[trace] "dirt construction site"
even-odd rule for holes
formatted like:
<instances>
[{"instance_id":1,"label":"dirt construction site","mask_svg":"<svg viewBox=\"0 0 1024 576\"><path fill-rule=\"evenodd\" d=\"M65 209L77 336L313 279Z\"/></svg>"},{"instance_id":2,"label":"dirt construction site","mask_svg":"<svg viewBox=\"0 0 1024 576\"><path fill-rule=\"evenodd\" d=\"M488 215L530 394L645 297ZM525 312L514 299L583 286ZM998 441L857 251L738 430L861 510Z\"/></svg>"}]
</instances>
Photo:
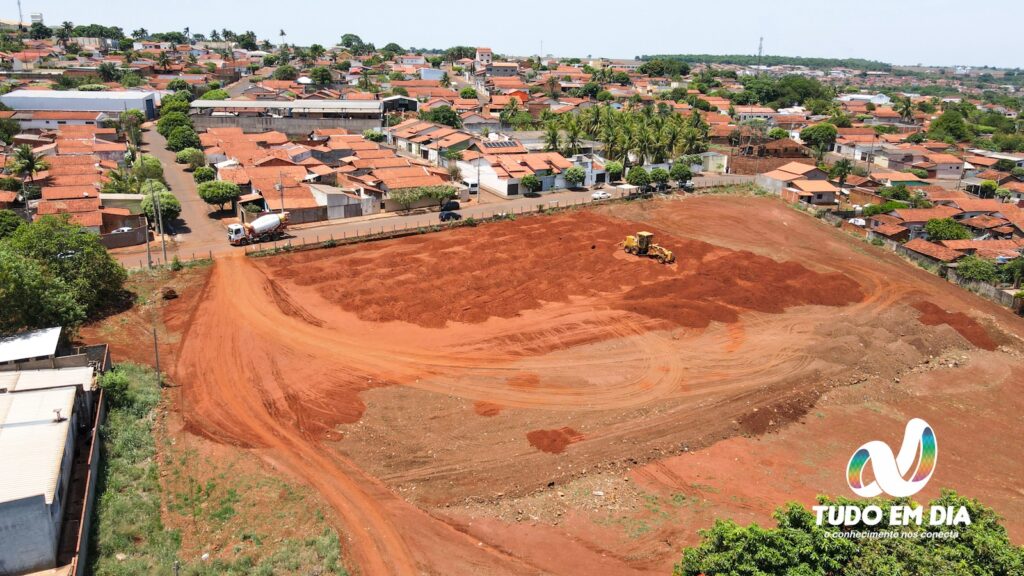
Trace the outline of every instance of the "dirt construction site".
<instances>
[{"instance_id":1,"label":"dirt construction site","mask_svg":"<svg viewBox=\"0 0 1024 576\"><path fill-rule=\"evenodd\" d=\"M258 258L237 255L217 260L202 284L166 306L168 373L181 389L175 405L184 432L219 447L255 453L270 470L308 485L334 514L347 567L355 574L668 574L684 548L718 517L771 525L771 510L791 500L811 504L816 494L849 496L844 467L855 447L873 438L896 443L909 417L927 418L938 435L943 454L923 500L948 487L978 498L1002 515L1015 543L1024 539L1024 495L1016 478L1024 477L1024 461L1007 440L1019 434L1024 371L1019 317L774 199L749 196L704 196L612 205L377 242ZM673 265L626 254L619 242L642 229L677 255Z\"/></svg>"}]
</instances>

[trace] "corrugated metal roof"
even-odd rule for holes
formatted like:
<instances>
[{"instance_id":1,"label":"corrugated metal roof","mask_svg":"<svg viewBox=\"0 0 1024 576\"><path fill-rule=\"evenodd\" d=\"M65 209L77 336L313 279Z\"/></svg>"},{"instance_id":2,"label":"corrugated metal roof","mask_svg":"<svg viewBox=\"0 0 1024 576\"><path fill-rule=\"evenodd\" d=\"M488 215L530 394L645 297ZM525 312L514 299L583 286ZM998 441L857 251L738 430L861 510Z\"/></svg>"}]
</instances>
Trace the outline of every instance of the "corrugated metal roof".
<instances>
[{"instance_id":1,"label":"corrugated metal roof","mask_svg":"<svg viewBox=\"0 0 1024 576\"><path fill-rule=\"evenodd\" d=\"M67 438L76 391L73 387L0 395L0 503L41 495L47 503L52 503ZM54 409L59 409L65 419L59 423L55 421Z\"/></svg>"},{"instance_id":2,"label":"corrugated metal roof","mask_svg":"<svg viewBox=\"0 0 1024 576\"><path fill-rule=\"evenodd\" d=\"M355 100L313 100L279 101L237 100L197 100L190 103L190 107L194 109L220 108L225 109L237 108L256 109L291 109L297 111L331 111L375 112L383 110L383 102L378 100L369 101Z\"/></svg>"},{"instance_id":3,"label":"corrugated metal roof","mask_svg":"<svg viewBox=\"0 0 1024 576\"><path fill-rule=\"evenodd\" d=\"M61 331L60 327L32 331L0 338L0 363L15 361L48 356L55 354L59 342Z\"/></svg>"},{"instance_id":4,"label":"corrugated metal roof","mask_svg":"<svg viewBox=\"0 0 1024 576\"><path fill-rule=\"evenodd\" d=\"M0 372L0 391L17 392L73 386L77 386L85 390L92 390L94 369L90 366L66 368L4 372Z\"/></svg>"}]
</instances>

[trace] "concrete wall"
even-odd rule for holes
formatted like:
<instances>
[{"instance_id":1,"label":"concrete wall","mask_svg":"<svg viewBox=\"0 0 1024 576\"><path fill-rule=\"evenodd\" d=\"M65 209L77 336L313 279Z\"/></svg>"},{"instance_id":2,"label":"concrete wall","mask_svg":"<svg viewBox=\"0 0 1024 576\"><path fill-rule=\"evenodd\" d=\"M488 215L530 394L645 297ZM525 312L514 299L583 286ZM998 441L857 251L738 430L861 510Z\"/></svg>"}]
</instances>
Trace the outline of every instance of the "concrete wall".
<instances>
[{"instance_id":1,"label":"concrete wall","mask_svg":"<svg viewBox=\"0 0 1024 576\"><path fill-rule=\"evenodd\" d=\"M315 129L330 128L344 128L353 133L359 133L370 128L378 128L381 124L380 120L374 119L314 118L283 118L240 116L221 116L191 115L196 131L201 131L211 128L238 127L247 133L260 133L268 131L278 131L293 136L306 136Z\"/></svg>"},{"instance_id":2,"label":"concrete wall","mask_svg":"<svg viewBox=\"0 0 1024 576\"><path fill-rule=\"evenodd\" d=\"M14 576L28 572L54 567L56 562L56 546L57 536L49 509L42 494L29 498L0 504L0 576Z\"/></svg>"}]
</instances>

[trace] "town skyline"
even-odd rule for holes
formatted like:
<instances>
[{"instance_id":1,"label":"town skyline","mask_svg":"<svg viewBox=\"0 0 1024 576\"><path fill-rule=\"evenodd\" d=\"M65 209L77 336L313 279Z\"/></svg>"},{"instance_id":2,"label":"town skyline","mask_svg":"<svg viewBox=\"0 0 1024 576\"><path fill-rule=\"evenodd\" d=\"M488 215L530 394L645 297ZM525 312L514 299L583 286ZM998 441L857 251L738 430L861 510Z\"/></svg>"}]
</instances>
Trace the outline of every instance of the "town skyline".
<instances>
[{"instance_id":1,"label":"town skyline","mask_svg":"<svg viewBox=\"0 0 1024 576\"><path fill-rule=\"evenodd\" d=\"M142 12L125 0L111 0L102 19L89 6L64 0L37 0L22 3L22 15L27 22L31 13L41 13L50 27L68 19L77 24L93 23L120 26L128 34L139 26L153 32L189 29L207 35L211 29L253 30L261 40L307 46L316 43L328 46L335 44L343 33L353 33L379 46L393 41L404 47L443 49L454 45L489 46L499 53L520 56L539 56L631 58L647 54L686 54L757 55L759 39L764 38L764 55L870 59L901 66L958 66L1016 68L1023 66L1013 36L988 36L983 46L930 32L916 35L913 42L903 43L890 39L907 37L908 28L941 31L953 19L962 17L962 5L946 0L934 1L929 10L914 14L915 20L863 18L863 26L856 25L856 14L885 13L892 5L880 0L863 2L856 13L838 11L820 19L821 5L804 0L787 3L785 10L746 0L730 3L731 15L722 15L715 5L683 5L659 1L632 8L637 33L614 34L608 29L618 6L599 0L582 12L570 6L552 6L529 2L523 10L486 12L472 17L476 24L463 25L463 17L445 10L423 10L417 18L389 18L372 5L316 6L325 16L311 20L303 9L286 14L273 13L273 5L263 0L247 3L248 14L241 19L235 6L212 6L191 1L172 6L153 6ZM1024 17L1024 5L997 1L1001 17L1013 22ZM395 5L393 14L406 14L417 5L402 0ZM545 11L542 26L535 19L541 6ZM658 17L683 11L680 19ZM11 9L4 16L15 21L18 15ZM379 25L381 18L388 19L387 26ZM502 26L491 24L501 17Z\"/></svg>"}]
</instances>

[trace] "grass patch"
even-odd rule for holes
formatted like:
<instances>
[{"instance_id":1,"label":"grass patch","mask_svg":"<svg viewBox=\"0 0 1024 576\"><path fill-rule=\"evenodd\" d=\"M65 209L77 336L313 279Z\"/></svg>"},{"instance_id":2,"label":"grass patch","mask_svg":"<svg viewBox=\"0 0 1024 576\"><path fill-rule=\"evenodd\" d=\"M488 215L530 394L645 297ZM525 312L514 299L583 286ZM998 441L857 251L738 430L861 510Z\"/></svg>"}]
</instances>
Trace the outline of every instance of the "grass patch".
<instances>
[{"instance_id":1,"label":"grass patch","mask_svg":"<svg viewBox=\"0 0 1024 576\"><path fill-rule=\"evenodd\" d=\"M271 534L260 534L251 530L239 534L229 557L204 560L197 558L181 559L180 554L182 538L180 530L167 530L162 517L162 504L169 510L191 517L196 526L215 530L236 516L246 504L243 490L232 487L223 475L219 483L211 480L201 483L188 476L185 492L163 495L154 431L161 394L154 371L146 366L124 363L102 376L100 382L108 401L107 419L100 431L103 453L98 476L98 496L91 536L91 572L97 576L174 575L177 561L181 576L312 574L347 575L341 560L340 540L335 530L328 525L309 537L278 540ZM180 477L189 453L164 461L171 476ZM286 484L286 496L295 493Z\"/></svg>"}]
</instances>

